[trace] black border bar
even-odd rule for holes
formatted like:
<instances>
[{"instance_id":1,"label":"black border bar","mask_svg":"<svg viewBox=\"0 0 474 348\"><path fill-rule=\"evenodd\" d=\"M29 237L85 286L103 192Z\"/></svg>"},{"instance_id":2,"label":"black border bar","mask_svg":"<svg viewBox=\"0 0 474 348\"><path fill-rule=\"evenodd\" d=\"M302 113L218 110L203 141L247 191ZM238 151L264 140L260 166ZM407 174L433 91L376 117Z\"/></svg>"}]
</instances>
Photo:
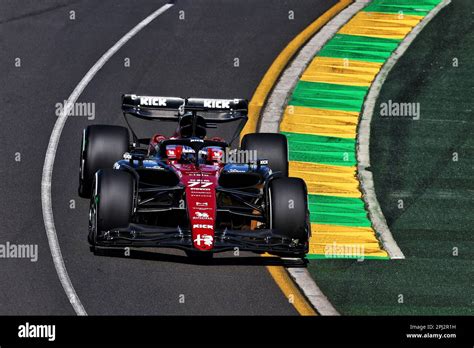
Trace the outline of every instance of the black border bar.
<instances>
[{"instance_id":1,"label":"black border bar","mask_svg":"<svg viewBox=\"0 0 474 348\"><path fill-rule=\"evenodd\" d=\"M91 316L87 317L65 316L2 316L0 320L0 344L2 348L12 345L24 345L39 344L43 345L86 344L126 344L130 345L157 344L225 345L230 344L285 344L291 347L301 344L315 346L319 344L370 345L439 346L443 345L472 347L473 339L472 331L473 317L429 317L421 316L405 317L399 316L387 317L266 317L228 316L224 317L192 316L185 317L169 316L144 316L140 317L122 316ZM46 338L18 338L19 326L27 323L37 325L55 325L55 341L51 342ZM409 338L406 334L423 333L430 333L455 334L456 338ZM425 330L413 329L414 325ZM445 329L434 329L443 325ZM433 325L433 330L427 329Z\"/></svg>"}]
</instances>

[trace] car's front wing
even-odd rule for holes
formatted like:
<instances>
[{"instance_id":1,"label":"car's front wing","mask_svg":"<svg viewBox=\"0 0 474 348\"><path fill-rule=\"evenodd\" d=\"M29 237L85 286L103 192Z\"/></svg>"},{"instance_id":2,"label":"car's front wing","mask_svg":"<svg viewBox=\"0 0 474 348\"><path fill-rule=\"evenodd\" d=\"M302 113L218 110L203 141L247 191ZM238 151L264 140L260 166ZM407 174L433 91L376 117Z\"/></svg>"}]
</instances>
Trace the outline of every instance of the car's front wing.
<instances>
[{"instance_id":1,"label":"car's front wing","mask_svg":"<svg viewBox=\"0 0 474 348\"><path fill-rule=\"evenodd\" d=\"M303 244L296 240L288 238L278 234L278 231L269 229L243 230L232 230L226 229L219 231L215 231L213 248L210 252L222 252L237 249L243 251L265 252L285 256L305 255L308 251L308 242ZM190 231L177 228L162 227L138 224L130 224L126 227L116 229L102 233L97 239L95 244L100 247L162 247L175 248L185 250L196 250L193 245L192 236Z\"/></svg>"}]
</instances>

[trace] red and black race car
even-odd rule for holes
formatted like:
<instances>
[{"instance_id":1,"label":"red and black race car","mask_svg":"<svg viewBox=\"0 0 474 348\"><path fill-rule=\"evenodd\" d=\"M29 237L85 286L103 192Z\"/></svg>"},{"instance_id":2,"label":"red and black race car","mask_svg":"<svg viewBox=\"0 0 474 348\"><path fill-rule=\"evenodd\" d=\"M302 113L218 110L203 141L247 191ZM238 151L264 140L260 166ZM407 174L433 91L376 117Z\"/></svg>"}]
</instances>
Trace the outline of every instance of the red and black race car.
<instances>
[{"instance_id":1,"label":"red and black race car","mask_svg":"<svg viewBox=\"0 0 474 348\"><path fill-rule=\"evenodd\" d=\"M286 136L280 134L260 133L248 134L243 137L239 149L231 146L238 137L247 120L248 101L240 99L207 99L122 95L122 109L128 127L105 125L92 125L84 129L80 160L79 196L90 199L89 228L88 242L94 247L168 247L182 249L190 256L211 256L215 252L234 250L268 252L277 255L303 257L308 251L310 228L306 186L303 179L288 177L288 153ZM159 134L146 138L138 138L129 121L129 115L146 120L171 121L177 124L176 132L169 137ZM230 141L207 134L230 125L233 131Z\"/></svg>"}]
</instances>

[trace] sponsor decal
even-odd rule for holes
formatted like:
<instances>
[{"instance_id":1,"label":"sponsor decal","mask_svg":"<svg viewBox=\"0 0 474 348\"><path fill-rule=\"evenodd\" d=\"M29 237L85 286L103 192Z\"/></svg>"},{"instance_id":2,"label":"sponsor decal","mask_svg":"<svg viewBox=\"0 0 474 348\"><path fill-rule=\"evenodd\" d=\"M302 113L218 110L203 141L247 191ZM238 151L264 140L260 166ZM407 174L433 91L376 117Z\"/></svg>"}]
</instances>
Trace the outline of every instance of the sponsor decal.
<instances>
[{"instance_id":1,"label":"sponsor decal","mask_svg":"<svg viewBox=\"0 0 474 348\"><path fill-rule=\"evenodd\" d=\"M140 103L141 105L150 106L167 106L167 102L166 98L160 97L140 97Z\"/></svg>"},{"instance_id":2,"label":"sponsor decal","mask_svg":"<svg viewBox=\"0 0 474 348\"><path fill-rule=\"evenodd\" d=\"M231 100L210 99L209 99L205 99L203 103L204 107L209 108L226 109L230 109L230 104Z\"/></svg>"},{"instance_id":3,"label":"sponsor decal","mask_svg":"<svg viewBox=\"0 0 474 348\"><path fill-rule=\"evenodd\" d=\"M199 246L201 246L201 244L204 244L206 246L212 246L213 242L213 237L212 235L204 234L198 234L194 240L194 243Z\"/></svg>"},{"instance_id":4,"label":"sponsor decal","mask_svg":"<svg viewBox=\"0 0 474 348\"><path fill-rule=\"evenodd\" d=\"M189 153L193 154L196 152L193 149L187 146L183 146L182 149L182 153Z\"/></svg>"},{"instance_id":5,"label":"sponsor decal","mask_svg":"<svg viewBox=\"0 0 474 348\"><path fill-rule=\"evenodd\" d=\"M213 229L213 226L208 224L193 224L193 229L197 228L198 229Z\"/></svg>"},{"instance_id":6,"label":"sponsor decal","mask_svg":"<svg viewBox=\"0 0 474 348\"><path fill-rule=\"evenodd\" d=\"M156 161L150 160L144 160L143 163L145 167L152 169L158 169L165 170L165 168L164 168L157 163Z\"/></svg>"},{"instance_id":7,"label":"sponsor decal","mask_svg":"<svg viewBox=\"0 0 474 348\"><path fill-rule=\"evenodd\" d=\"M199 195L201 195L208 196L212 194L211 190L208 188L190 188L190 195L194 197L196 197Z\"/></svg>"},{"instance_id":8,"label":"sponsor decal","mask_svg":"<svg viewBox=\"0 0 474 348\"><path fill-rule=\"evenodd\" d=\"M207 220L211 219L209 215L209 214L204 212L204 213L197 211L195 213L195 218L203 219L207 219Z\"/></svg>"},{"instance_id":9,"label":"sponsor decal","mask_svg":"<svg viewBox=\"0 0 474 348\"><path fill-rule=\"evenodd\" d=\"M212 194L210 193L207 194L203 193L193 193L192 191L191 197L196 198L212 198Z\"/></svg>"}]
</instances>

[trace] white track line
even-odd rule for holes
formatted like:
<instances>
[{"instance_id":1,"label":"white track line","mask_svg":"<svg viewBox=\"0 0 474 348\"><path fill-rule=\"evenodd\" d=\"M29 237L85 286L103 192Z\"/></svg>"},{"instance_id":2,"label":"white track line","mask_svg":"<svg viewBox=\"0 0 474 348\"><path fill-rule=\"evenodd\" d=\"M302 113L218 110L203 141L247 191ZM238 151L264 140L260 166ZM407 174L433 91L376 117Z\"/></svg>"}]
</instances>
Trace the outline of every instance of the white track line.
<instances>
[{"instance_id":1,"label":"white track line","mask_svg":"<svg viewBox=\"0 0 474 348\"><path fill-rule=\"evenodd\" d=\"M41 197L43 216L46 232L51 253L57 274L67 296L77 315L87 315L85 310L72 284L66 269L62 255L55 227L52 208L51 187L54 162L61 134L68 117L67 115L83 91L96 74L103 66L121 47L141 30L156 18L174 5L172 4L165 4L147 17L138 24L113 45L92 67L82 79L70 95L62 112L56 122L52 131L46 153L42 175L41 190Z\"/></svg>"},{"instance_id":2,"label":"white track line","mask_svg":"<svg viewBox=\"0 0 474 348\"><path fill-rule=\"evenodd\" d=\"M368 93L361 116L357 136L357 147L358 177L361 184L361 189L363 193L363 198L367 205L369 216L375 230L379 236L385 249L388 253L391 259L404 259L405 257L392 235L377 199L374 187L372 171L367 169L370 167L370 127L376 101L383 85L389 73L417 36L422 30L436 15L439 11L450 3L450 0L444 0L428 13L404 39L386 62L373 82Z\"/></svg>"},{"instance_id":3,"label":"white track line","mask_svg":"<svg viewBox=\"0 0 474 348\"><path fill-rule=\"evenodd\" d=\"M316 309L319 315L324 316L339 316L340 314L324 294L318 286L309 272L306 268L302 268L294 267L295 268L288 267L287 270L290 275L296 284L302 289L305 296Z\"/></svg>"}]
</instances>

